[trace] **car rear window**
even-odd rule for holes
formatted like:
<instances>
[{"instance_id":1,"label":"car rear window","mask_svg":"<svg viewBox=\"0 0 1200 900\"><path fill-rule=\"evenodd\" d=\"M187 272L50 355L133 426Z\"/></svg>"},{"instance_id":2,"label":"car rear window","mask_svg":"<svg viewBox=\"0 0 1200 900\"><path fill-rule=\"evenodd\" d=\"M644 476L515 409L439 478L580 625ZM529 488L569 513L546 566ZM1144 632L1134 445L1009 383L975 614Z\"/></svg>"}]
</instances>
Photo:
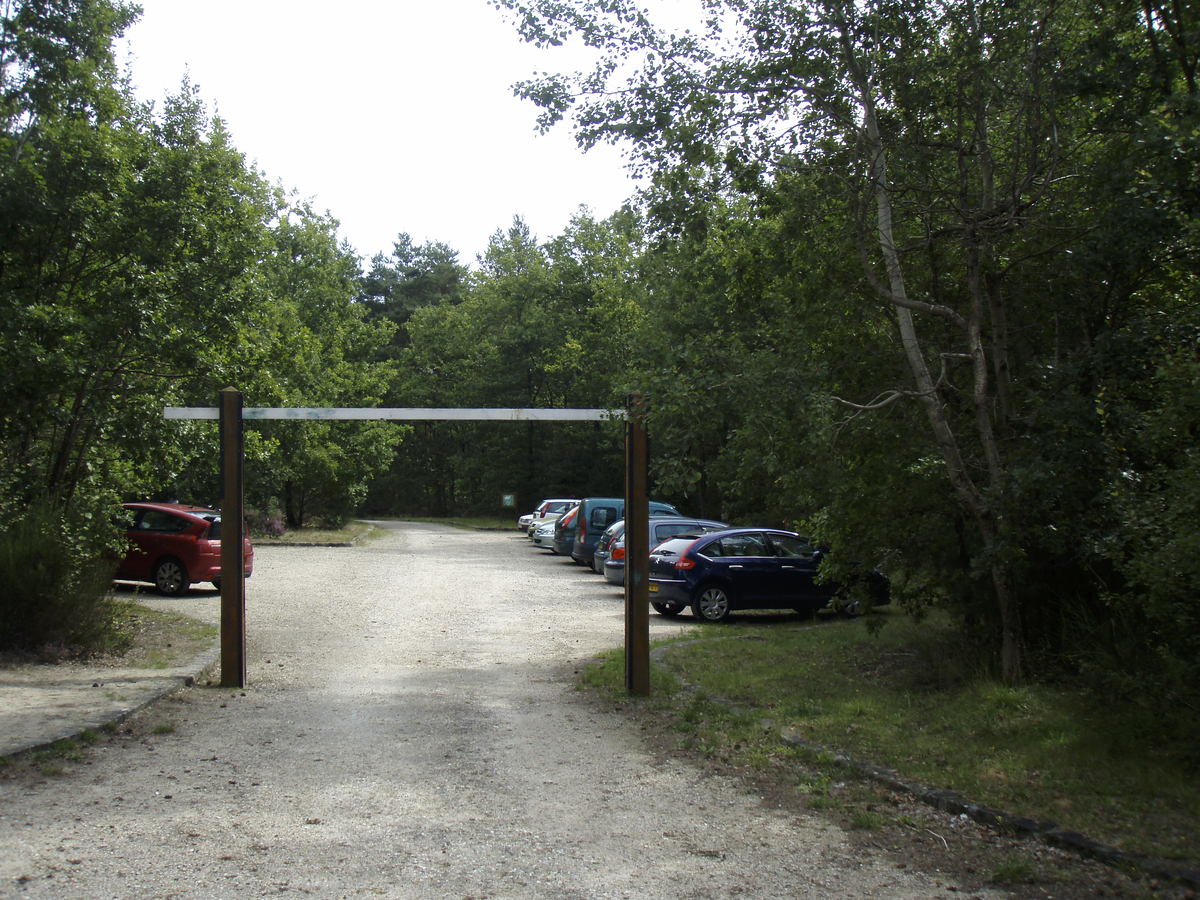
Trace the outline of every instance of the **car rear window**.
<instances>
[{"instance_id":1,"label":"car rear window","mask_svg":"<svg viewBox=\"0 0 1200 900\"><path fill-rule=\"evenodd\" d=\"M654 527L654 541L661 542L674 535L697 528L697 523L693 522L682 521L678 523L657 523Z\"/></svg>"},{"instance_id":2,"label":"car rear window","mask_svg":"<svg viewBox=\"0 0 1200 900\"><path fill-rule=\"evenodd\" d=\"M178 533L187 529L192 522L187 519L162 510L149 509L144 511L137 523L136 530L141 531L161 533Z\"/></svg>"},{"instance_id":3,"label":"car rear window","mask_svg":"<svg viewBox=\"0 0 1200 900\"><path fill-rule=\"evenodd\" d=\"M601 530L605 529L616 522L619 518L617 508L613 506L599 506L593 508L590 517L590 527Z\"/></svg>"},{"instance_id":4,"label":"car rear window","mask_svg":"<svg viewBox=\"0 0 1200 900\"><path fill-rule=\"evenodd\" d=\"M654 555L665 557L677 557L687 550L694 541L695 537L689 537L685 538L672 538L658 545L653 551Z\"/></svg>"}]
</instances>

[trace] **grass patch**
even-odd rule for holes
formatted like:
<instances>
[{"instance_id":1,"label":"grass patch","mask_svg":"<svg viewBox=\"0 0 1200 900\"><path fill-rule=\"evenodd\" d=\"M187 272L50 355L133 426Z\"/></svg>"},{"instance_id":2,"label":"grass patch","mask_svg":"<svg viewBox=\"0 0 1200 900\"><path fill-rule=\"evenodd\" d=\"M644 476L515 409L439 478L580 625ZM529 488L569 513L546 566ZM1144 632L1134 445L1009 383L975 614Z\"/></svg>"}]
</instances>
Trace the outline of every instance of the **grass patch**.
<instances>
[{"instance_id":1,"label":"grass patch","mask_svg":"<svg viewBox=\"0 0 1200 900\"><path fill-rule=\"evenodd\" d=\"M1138 704L1096 703L1083 693L1061 685L1032 684L1014 689L981 679L961 662L956 634L946 621L933 619L918 626L894 609L878 612L885 626L872 635L864 620L798 620L778 615L740 615L732 626L698 626L692 638L667 652L667 667L696 690L658 694L651 700L671 707L672 727L680 734L680 747L742 765L786 765L806 752L781 738L782 733L798 734L808 746L844 752L932 787L955 790L970 799L1006 813L1054 823L1119 849L1152 857L1200 860L1200 779L1195 778L1194 747L1172 746ZM616 694L623 692L623 653L618 651L586 674L582 682ZM837 802L811 785L810 806Z\"/></svg>"},{"instance_id":2,"label":"grass patch","mask_svg":"<svg viewBox=\"0 0 1200 900\"><path fill-rule=\"evenodd\" d=\"M887 818L880 813L869 810L858 810L851 816L850 823L852 828L860 830L879 830L887 824Z\"/></svg>"},{"instance_id":3,"label":"grass patch","mask_svg":"<svg viewBox=\"0 0 1200 900\"><path fill-rule=\"evenodd\" d=\"M1032 881L1035 875L1035 869L1028 856L1017 854L1009 854L993 871L990 880L994 883L1002 884L1007 883L1022 883Z\"/></svg>"},{"instance_id":4,"label":"grass patch","mask_svg":"<svg viewBox=\"0 0 1200 900\"><path fill-rule=\"evenodd\" d=\"M166 669L184 665L199 654L211 648L219 633L219 627L177 613L155 609L132 602L117 603L118 627L125 636L127 649L121 656L122 663L135 668Z\"/></svg>"},{"instance_id":5,"label":"grass patch","mask_svg":"<svg viewBox=\"0 0 1200 900\"><path fill-rule=\"evenodd\" d=\"M86 759L86 748L74 740L68 739L61 739L52 743L48 748L34 752L29 755L30 762L43 776L52 777L63 775L66 769L60 764L64 761L79 762Z\"/></svg>"},{"instance_id":6,"label":"grass patch","mask_svg":"<svg viewBox=\"0 0 1200 900\"><path fill-rule=\"evenodd\" d=\"M610 700L620 700L626 696L625 677L625 656L623 651L615 650L600 654L590 665L584 668L577 683L577 689L591 689L601 693ZM658 667L651 667L651 698L671 698L678 690L678 681L671 673Z\"/></svg>"},{"instance_id":7,"label":"grass patch","mask_svg":"<svg viewBox=\"0 0 1200 900\"><path fill-rule=\"evenodd\" d=\"M336 544L352 542L360 543L376 539L386 534L386 530L377 527L368 522L355 520L347 523L342 529L329 529L317 524L287 531L281 536L253 536L255 544ZM396 521L436 524L469 530L510 531L518 533L515 520L505 520L502 524L498 517L404 517Z\"/></svg>"},{"instance_id":8,"label":"grass patch","mask_svg":"<svg viewBox=\"0 0 1200 900\"><path fill-rule=\"evenodd\" d=\"M369 539L376 528L368 522L358 521L350 521L339 529L324 528L319 525L309 525L298 529L288 530L281 536L254 538L256 543L265 544L294 543L301 544L316 543L321 544L350 542Z\"/></svg>"},{"instance_id":9,"label":"grass patch","mask_svg":"<svg viewBox=\"0 0 1200 900\"><path fill-rule=\"evenodd\" d=\"M400 520L408 522L416 522L445 525L458 528L472 530L511 531L516 534L520 534L515 519L506 517L502 522L498 516L472 517L406 517Z\"/></svg>"}]
</instances>

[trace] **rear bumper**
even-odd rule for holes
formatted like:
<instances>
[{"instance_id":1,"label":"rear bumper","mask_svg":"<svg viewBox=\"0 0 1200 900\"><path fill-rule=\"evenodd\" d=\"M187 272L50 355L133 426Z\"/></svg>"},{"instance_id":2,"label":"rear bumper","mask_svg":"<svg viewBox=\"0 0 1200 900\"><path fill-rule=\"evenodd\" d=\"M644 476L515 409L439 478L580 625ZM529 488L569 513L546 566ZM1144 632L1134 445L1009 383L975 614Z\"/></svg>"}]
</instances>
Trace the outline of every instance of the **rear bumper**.
<instances>
[{"instance_id":1,"label":"rear bumper","mask_svg":"<svg viewBox=\"0 0 1200 900\"><path fill-rule=\"evenodd\" d=\"M652 577L649 584L649 597L651 601L686 606L691 605L691 599L686 582L682 581L666 580L657 579Z\"/></svg>"}]
</instances>

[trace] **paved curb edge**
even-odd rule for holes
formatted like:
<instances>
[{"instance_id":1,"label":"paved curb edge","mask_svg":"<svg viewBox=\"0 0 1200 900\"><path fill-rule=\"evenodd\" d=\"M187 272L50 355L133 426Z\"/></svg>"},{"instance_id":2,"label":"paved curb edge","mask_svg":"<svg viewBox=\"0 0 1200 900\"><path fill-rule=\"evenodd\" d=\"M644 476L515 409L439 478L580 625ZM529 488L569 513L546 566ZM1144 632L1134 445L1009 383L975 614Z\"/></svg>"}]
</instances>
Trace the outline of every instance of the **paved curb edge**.
<instances>
[{"instance_id":1,"label":"paved curb edge","mask_svg":"<svg viewBox=\"0 0 1200 900\"><path fill-rule=\"evenodd\" d=\"M933 789L904 779L895 772L865 763L842 752L807 743L792 729L783 728L780 737L786 743L830 760L834 764L889 787L893 790L908 794L925 804L945 812L966 816L982 824L1040 840L1045 843L1118 868L1132 869L1150 876L1177 881L1193 888L1200 888L1200 872L1170 861L1141 856L1105 846L1078 833L1061 829L1053 822L1041 822L991 809L968 800L952 790ZM673 648L713 640L741 639L740 637L712 638L662 645L651 651L651 658L666 667L666 653ZM695 688L680 679L685 688ZM722 698L712 697L719 702L725 702Z\"/></svg>"},{"instance_id":2,"label":"paved curb edge","mask_svg":"<svg viewBox=\"0 0 1200 900\"><path fill-rule=\"evenodd\" d=\"M136 703L124 708L115 715L103 715L98 719L71 728L55 737L19 749L8 751L5 755L11 759L32 753L49 750L60 741L78 739L85 731L103 729L114 724L120 724L133 715L159 700L195 683L216 667L220 659L220 638L218 637L209 649L199 654L186 664L174 668L161 676L167 683Z\"/></svg>"}]
</instances>

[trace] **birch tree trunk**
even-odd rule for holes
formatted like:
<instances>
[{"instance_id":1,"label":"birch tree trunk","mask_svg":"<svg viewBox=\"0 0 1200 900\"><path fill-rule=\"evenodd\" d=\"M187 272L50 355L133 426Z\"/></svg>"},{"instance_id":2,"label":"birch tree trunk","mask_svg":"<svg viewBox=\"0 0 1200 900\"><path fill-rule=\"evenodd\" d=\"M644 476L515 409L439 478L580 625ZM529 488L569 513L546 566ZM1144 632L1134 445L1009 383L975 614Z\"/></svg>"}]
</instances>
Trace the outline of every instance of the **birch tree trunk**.
<instances>
[{"instance_id":1,"label":"birch tree trunk","mask_svg":"<svg viewBox=\"0 0 1200 900\"><path fill-rule=\"evenodd\" d=\"M991 566L991 572L997 596L1002 629L1002 677L1010 686L1021 682L1021 629L1017 591L1011 565L1005 558L1002 536L1003 523L989 499L972 477L961 452L960 444L937 390L915 328L913 310L923 310L947 319L962 331L972 371L972 399L977 434L995 497L1004 482L1003 464L990 413L990 375L983 335L983 316L990 303L983 288L982 267L974 240L967 240L970 310L966 319L950 308L909 300L901 260L895 244L886 155L878 125L874 93L854 51L847 27L840 30L844 60L856 89L862 113L862 126L870 158L870 179L876 205L878 243L886 267L888 283L876 286L894 309L904 351L917 390L959 501L970 510L978 525Z\"/></svg>"}]
</instances>

